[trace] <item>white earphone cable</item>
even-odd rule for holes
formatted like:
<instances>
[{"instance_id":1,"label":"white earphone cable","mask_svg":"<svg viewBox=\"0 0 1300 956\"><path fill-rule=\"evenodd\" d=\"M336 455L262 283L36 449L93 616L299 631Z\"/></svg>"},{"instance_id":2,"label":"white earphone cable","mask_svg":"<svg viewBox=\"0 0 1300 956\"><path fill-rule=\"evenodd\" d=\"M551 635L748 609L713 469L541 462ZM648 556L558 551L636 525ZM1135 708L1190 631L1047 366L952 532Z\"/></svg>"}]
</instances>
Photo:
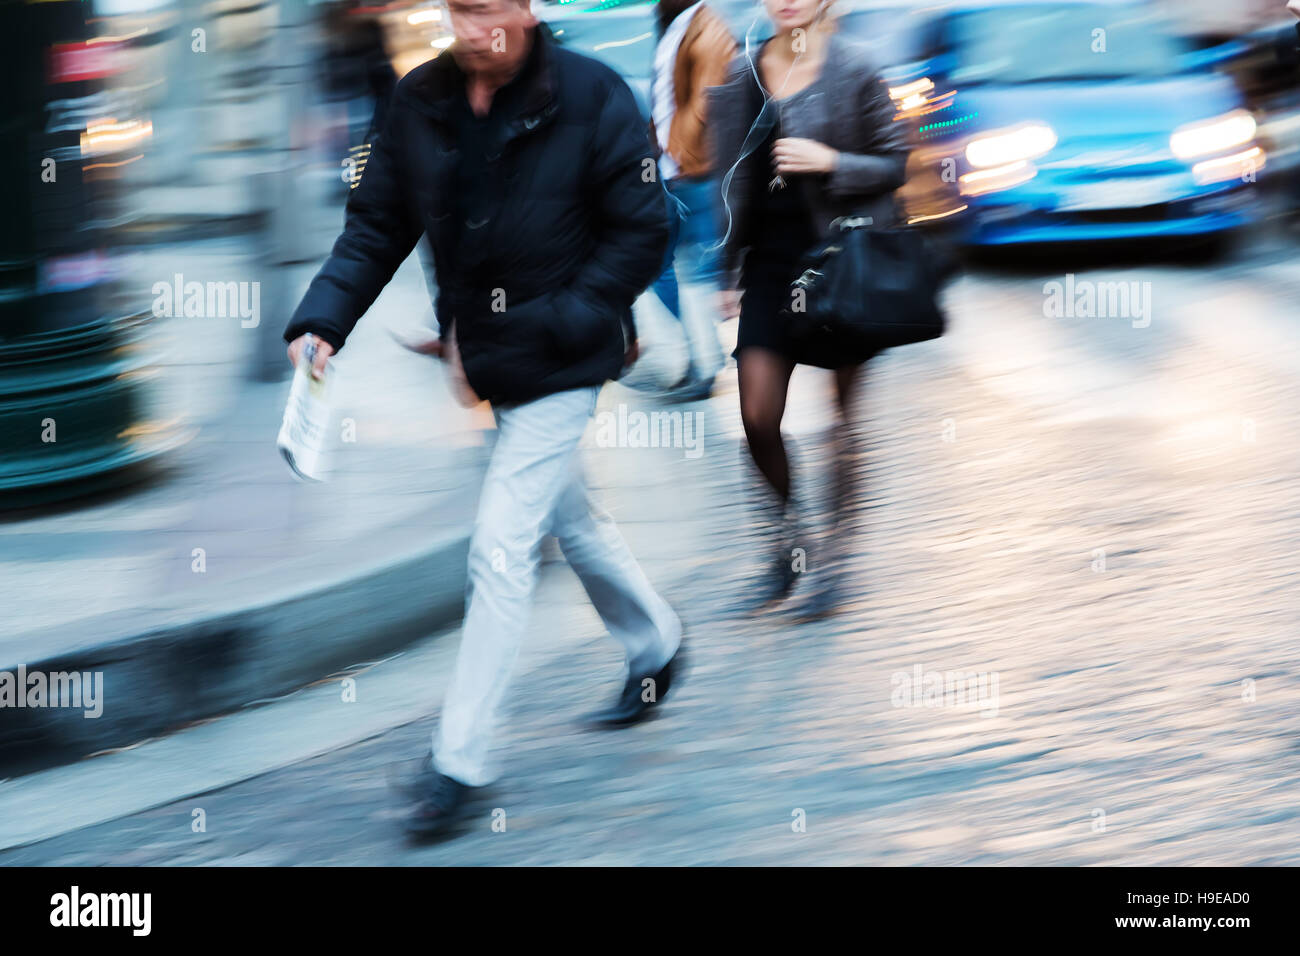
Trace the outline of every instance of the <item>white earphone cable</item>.
<instances>
[{"instance_id":1,"label":"white earphone cable","mask_svg":"<svg viewBox=\"0 0 1300 956\"><path fill-rule=\"evenodd\" d=\"M763 97L764 103L743 141L739 156L723 176L721 187L721 196L727 215L727 229L724 235L710 247L709 252L715 252L723 248L731 235L734 220L728 194L736 170L742 162L752 154L762 142L762 137L755 143L751 143L755 131L769 113L769 106L775 109L773 96L766 90L757 71L750 48L751 36L760 19L757 13L746 31L744 39L746 59L755 82ZM829 4L829 0L821 0L813 24L820 23ZM800 50L795 57L781 87L783 89L795 67L804 54L804 50ZM766 127L761 131L764 138L771 127Z\"/></svg>"}]
</instances>

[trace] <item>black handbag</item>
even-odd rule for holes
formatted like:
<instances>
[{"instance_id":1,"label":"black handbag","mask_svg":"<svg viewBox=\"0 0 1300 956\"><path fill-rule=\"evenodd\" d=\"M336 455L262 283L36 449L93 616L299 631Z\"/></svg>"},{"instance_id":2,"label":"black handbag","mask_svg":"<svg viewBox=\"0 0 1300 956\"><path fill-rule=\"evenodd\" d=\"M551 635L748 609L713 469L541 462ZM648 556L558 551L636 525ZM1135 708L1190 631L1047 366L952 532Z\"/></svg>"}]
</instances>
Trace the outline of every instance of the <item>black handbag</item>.
<instances>
[{"instance_id":1,"label":"black handbag","mask_svg":"<svg viewBox=\"0 0 1300 956\"><path fill-rule=\"evenodd\" d=\"M950 271L938 250L919 230L903 227L872 229L870 217L841 217L833 221L826 237L806 255L800 276L791 283L790 302L785 309L791 338L804 363L831 369L861 363L887 348L941 337L947 323L938 302L938 290Z\"/></svg>"}]
</instances>

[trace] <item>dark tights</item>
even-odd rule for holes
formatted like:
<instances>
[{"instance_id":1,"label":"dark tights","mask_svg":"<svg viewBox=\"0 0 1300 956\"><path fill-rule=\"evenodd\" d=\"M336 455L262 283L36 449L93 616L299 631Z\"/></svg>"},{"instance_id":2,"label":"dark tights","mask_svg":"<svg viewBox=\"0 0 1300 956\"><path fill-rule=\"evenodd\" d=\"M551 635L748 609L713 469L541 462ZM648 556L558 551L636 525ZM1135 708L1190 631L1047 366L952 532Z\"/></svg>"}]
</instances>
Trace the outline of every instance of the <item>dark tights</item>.
<instances>
[{"instance_id":1,"label":"dark tights","mask_svg":"<svg viewBox=\"0 0 1300 956\"><path fill-rule=\"evenodd\" d=\"M782 499L788 499L790 494L790 469L781 432L781 425L786 405L789 382L796 363L779 353L762 347L752 346L743 349L738 356L738 380L742 420L750 452L755 464L771 486ZM847 423L850 417L853 389L859 367L853 366L835 370L836 399L841 425Z\"/></svg>"}]
</instances>

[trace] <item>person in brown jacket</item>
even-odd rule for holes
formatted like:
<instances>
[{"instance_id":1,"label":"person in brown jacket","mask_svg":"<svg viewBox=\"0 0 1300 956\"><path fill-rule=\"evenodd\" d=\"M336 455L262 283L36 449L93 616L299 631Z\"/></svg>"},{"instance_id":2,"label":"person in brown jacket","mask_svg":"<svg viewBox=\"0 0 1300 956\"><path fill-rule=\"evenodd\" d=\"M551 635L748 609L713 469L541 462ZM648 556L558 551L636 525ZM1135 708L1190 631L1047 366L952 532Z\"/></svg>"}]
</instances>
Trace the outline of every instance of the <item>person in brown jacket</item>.
<instances>
[{"instance_id":1,"label":"person in brown jacket","mask_svg":"<svg viewBox=\"0 0 1300 956\"><path fill-rule=\"evenodd\" d=\"M675 252L681 251L692 279L716 286L718 275L716 240L716 182L712 165L706 113L706 89L722 84L738 47L726 23L701 0L660 0L657 12L660 34L653 65L651 93L651 136L660 150L659 171L674 206L674 238L670 243L664 271L653 287L663 302L678 318L682 317L674 260ZM692 363L685 383L677 398L706 398L724 361L711 320L705 330L685 323Z\"/></svg>"}]
</instances>

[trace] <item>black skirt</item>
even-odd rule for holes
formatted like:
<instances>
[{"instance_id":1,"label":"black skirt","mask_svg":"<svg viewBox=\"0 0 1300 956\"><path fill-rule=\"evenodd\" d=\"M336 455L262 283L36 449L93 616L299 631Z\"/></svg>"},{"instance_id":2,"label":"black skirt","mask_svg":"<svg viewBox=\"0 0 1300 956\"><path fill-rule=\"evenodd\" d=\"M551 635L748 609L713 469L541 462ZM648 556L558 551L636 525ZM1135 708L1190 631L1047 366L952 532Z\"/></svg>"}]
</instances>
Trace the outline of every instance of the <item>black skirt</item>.
<instances>
[{"instance_id":1,"label":"black skirt","mask_svg":"<svg viewBox=\"0 0 1300 956\"><path fill-rule=\"evenodd\" d=\"M754 346L777 352L797 362L799 358L797 346L788 336L788 309L792 302L791 284L799 275L798 263L805 249L800 249L786 258L760 261L748 256L742 275L743 296L741 300L737 346L734 355L738 356L743 348Z\"/></svg>"}]
</instances>

